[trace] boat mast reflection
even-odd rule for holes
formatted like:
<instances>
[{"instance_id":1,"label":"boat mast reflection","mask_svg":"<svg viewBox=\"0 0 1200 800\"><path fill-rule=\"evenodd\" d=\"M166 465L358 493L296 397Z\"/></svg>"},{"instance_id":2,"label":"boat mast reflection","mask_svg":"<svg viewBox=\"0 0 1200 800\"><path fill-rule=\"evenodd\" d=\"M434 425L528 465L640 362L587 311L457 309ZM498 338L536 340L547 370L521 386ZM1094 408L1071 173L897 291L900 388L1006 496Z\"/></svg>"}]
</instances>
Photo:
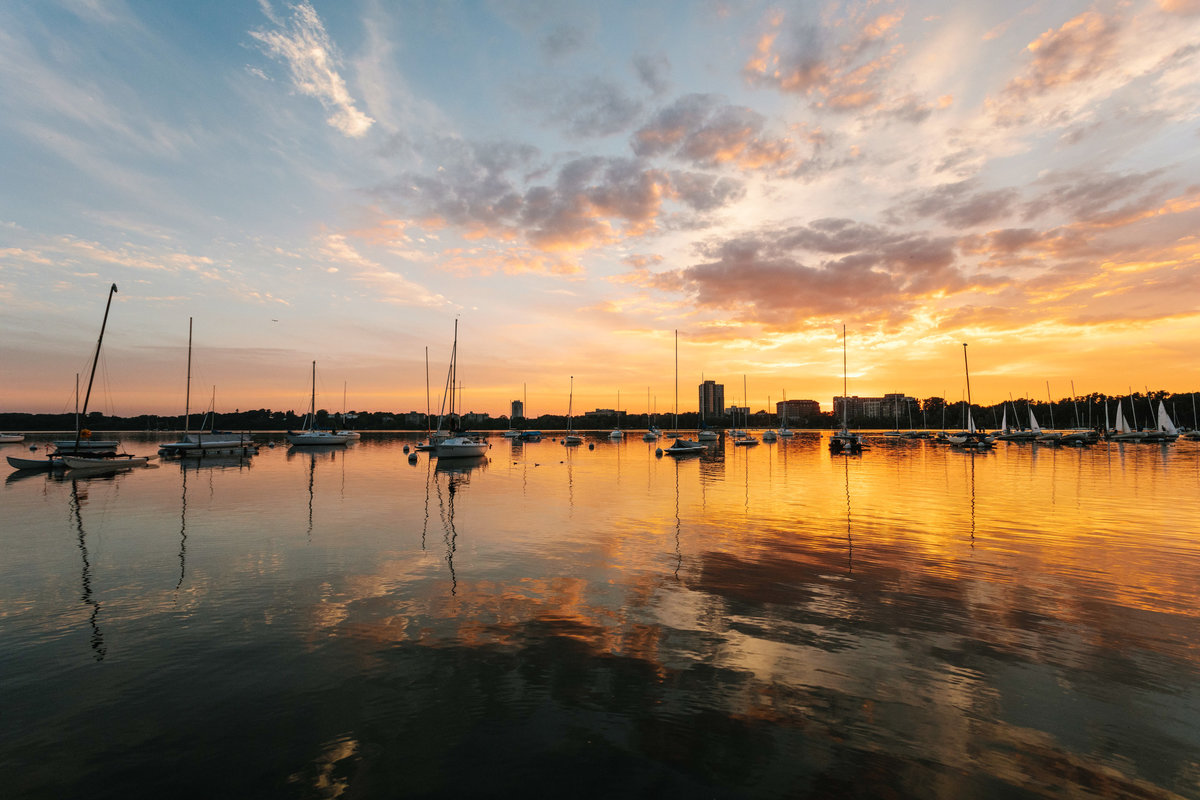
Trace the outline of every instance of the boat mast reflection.
<instances>
[{"instance_id":1,"label":"boat mast reflection","mask_svg":"<svg viewBox=\"0 0 1200 800\"><path fill-rule=\"evenodd\" d=\"M457 582L453 559L456 546L457 533L454 521L454 503L457 490L457 482L452 475L448 482L447 492L448 498L444 498L440 482L437 483L440 514L444 532L443 540L446 547L446 560L451 581L451 595L456 597Z\"/></svg>"},{"instance_id":2,"label":"boat mast reflection","mask_svg":"<svg viewBox=\"0 0 1200 800\"><path fill-rule=\"evenodd\" d=\"M435 471L435 481L439 503L439 512L444 532L443 541L446 547L446 560L451 581L451 596L457 596L457 580L454 563L454 555L456 551L457 535L455 520L455 502L459 489L469 484L472 472L485 466L487 462L486 456L465 458L457 458L445 461L439 459ZM438 475L446 475L446 488L444 496Z\"/></svg>"},{"instance_id":3,"label":"boat mast reflection","mask_svg":"<svg viewBox=\"0 0 1200 800\"><path fill-rule=\"evenodd\" d=\"M975 544L976 512L975 460L975 454L972 452L970 462L970 538L972 551L974 550Z\"/></svg>"},{"instance_id":4,"label":"boat mast reflection","mask_svg":"<svg viewBox=\"0 0 1200 800\"><path fill-rule=\"evenodd\" d=\"M101 605L93 596L91 584L91 570L81 512L81 506L87 499L86 491L80 493L78 480L71 479L71 498L70 505L76 528L79 548L82 562L81 579L81 601L92 610L88 619L92 630L90 644L95 661L103 661L107 651L98 621Z\"/></svg>"},{"instance_id":5,"label":"boat mast reflection","mask_svg":"<svg viewBox=\"0 0 1200 800\"><path fill-rule=\"evenodd\" d=\"M844 471L844 479L846 506L847 551L848 567L848 574L853 574L853 545L851 527L851 498L849 480L849 459L843 459Z\"/></svg>"},{"instance_id":6,"label":"boat mast reflection","mask_svg":"<svg viewBox=\"0 0 1200 800\"><path fill-rule=\"evenodd\" d=\"M676 469L675 480L675 537L676 563L674 573L674 577L678 580L682 562L681 541L680 489L680 478L679 473L680 465L680 461L676 459L675 464Z\"/></svg>"},{"instance_id":7,"label":"boat mast reflection","mask_svg":"<svg viewBox=\"0 0 1200 800\"><path fill-rule=\"evenodd\" d=\"M179 553L180 567L179 579L175 588L176 594L176 598L184 580L185 574L185 567L186 543L187 539L186 526L187 496L187 470L182 468L182 484L180 526L180 549Z\"/></svg>"}]
</instances>

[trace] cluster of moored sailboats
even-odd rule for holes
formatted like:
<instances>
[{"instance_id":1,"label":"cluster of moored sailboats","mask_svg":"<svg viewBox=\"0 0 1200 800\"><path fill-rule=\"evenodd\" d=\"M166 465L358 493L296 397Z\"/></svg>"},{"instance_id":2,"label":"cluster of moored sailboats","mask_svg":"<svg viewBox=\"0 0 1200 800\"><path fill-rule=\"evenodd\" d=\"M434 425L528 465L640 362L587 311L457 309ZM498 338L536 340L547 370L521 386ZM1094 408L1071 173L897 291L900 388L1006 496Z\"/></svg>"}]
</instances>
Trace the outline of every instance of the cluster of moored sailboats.
<instances>
[{"instance_id":1,"label":"cluster of moored sailboats","mask_svg":"<svg viewBox=\"0 0 1200 800\"><path fill-rule=\"evenodd\" d=\"M964 404L964 430L953 433L926 430L888 431L877 434L885 440L924 439L961 448L987 449L1002 441L1085 446L1103 439L1119 442L1170 442L1179 438L1200 439L1200 432L1179 430L1160 400L1154 429L1138 429L1128 423L1119 400L1111 425L1106 404L1104 429L1043 430L1029 406L1028 411L1029 426L1009 426L1007 405L1000 429L990 433L977 428L971 413L969 370L964 343L964 364L967 380L967 398ZM54 451L39 458L6 457L12 467L19 469L121 469L145 464L154 457L118 452L119 441L96 438L79 425L78 376L76 382L76 430L73 439L53 441ZM419 451L429 452L441 459L482 457L490 446L483 437L458 429L459 417L455 413L457 382L457 320L442 410L436 430L427 430L426 441L419 443L408 459L415 460ZM178 441L159 445L158 456L255 455L259 446L248 433L221 432L213 428L190 431L192 326L189 318L188 365L184 436ZM361 434L349 429L322 429L316 425L316 365L313 361L310 405L301 430L286 432L287 442L294 447L341 445L357 440ZM678 434L678 332L675 333L675 431L672 445L655 450L658 455L682 456L703 454L722 437L720 432L703 426L694 440ZM843 404L842 428L831 435L828 443L831 454L858 454L869 446L865 434L848 430L848 404ZM110 289L82 409L84 420L113 295L118 291L114 283ZM578 446L585 440L573 428L573 401L574 379L572 375L568 400L567 431L559 438L563 446ZM725 433L735 447L757 447L761 440L745 428L735 427ZM768 443L794 436L784 417L777 428L762 432L761 441ZM503 435L517 442L536 442L542 438L542 432L510 429ZM664 433L652 424L641 438L649 443L663 438ZM0 433L0 444L24 441L23 434ZM620 441L626 437L618 416L617 427L608 434L609 440ZM846 394L846 338L843 326L843 398ZM211 406L204 420L213 419Z\"/></svg>"}]
</instances>

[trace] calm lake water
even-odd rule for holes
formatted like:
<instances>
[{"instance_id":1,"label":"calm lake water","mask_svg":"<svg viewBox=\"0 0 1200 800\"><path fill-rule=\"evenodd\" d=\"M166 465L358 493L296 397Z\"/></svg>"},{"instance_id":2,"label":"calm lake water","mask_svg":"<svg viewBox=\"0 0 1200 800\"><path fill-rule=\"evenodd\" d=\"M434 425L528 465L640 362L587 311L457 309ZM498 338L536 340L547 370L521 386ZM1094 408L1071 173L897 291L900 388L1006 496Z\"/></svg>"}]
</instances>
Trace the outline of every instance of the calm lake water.
<instances>
[{"instance_id":1,"label":"calm lake water","mask_svg":"<svg viewBox=\"0 0 1200 800\"><path fill-rule=\"evenodd\" d=\"M712 454L675 462L636 434L617 444L598 434L581 448L497 439L482 462L406 461L404 435L368 434L354 446L306 451L279 446L246 460L169 461L109 477L10 475L0 491L0 786L5 797L714 797L1200 797L1200 443L1053 448L1008 443L976 456L921 441L876 444L859 457L831 456L820 433L746 449L723 442ZM129 452L154 453L153 437L125 436Z\"/></svg>"}]
</instances>

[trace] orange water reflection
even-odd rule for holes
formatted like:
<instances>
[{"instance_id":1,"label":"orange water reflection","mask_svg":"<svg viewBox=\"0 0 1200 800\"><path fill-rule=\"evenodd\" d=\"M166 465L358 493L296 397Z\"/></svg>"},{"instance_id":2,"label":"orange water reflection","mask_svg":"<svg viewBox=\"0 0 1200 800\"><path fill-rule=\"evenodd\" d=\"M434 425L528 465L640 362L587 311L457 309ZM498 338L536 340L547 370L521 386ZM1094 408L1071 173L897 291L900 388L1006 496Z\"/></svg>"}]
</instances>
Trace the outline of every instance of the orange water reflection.
<instances>
[{"instance_id":1,"label":"orange water reflection","mask_svg":"<svg viewBox=\"0 0 1200 800\"><path fill-rule=\"evenodd\" d=\"M175 463L93 485L76 521L88 534L87 586L114 586L113 573L123 568L122 593L87 599L103 605L105 646L119 655L138 621L166 613L230 618L263 638L300 642L306 658L335 649L362 679L425 686L435 663L475 687L508 711L547 690L559 708L601 710L634 725L655 757L701 770L676 744L705 747L675 723L700 721L713 736L784 737L792 748L875 754L880 768L921 773L983 774L1010 786L1043 793L1059 784L1134 795L1182 790L1196 775L1200 544L1200 444L1057 448L1010 444L976 455L922 442L879 442L860 456L831 457L820 434L742 449L725 443L697 458L673 461L639 438L566 448L551 439L522 445L499 439L479 462L408 461L402 439L381 437L323 452L265 451L248 463L187 469ZM8 485L8 500L50 510L37 524L49 539L69 517L55 511L56 483ZM331 731L313 761L365 758L361 732ZM0 612L32 618L37 609L10 590ZM120 519L124 566L100 545L113 539Z\"/></svg>"}]
</instances>

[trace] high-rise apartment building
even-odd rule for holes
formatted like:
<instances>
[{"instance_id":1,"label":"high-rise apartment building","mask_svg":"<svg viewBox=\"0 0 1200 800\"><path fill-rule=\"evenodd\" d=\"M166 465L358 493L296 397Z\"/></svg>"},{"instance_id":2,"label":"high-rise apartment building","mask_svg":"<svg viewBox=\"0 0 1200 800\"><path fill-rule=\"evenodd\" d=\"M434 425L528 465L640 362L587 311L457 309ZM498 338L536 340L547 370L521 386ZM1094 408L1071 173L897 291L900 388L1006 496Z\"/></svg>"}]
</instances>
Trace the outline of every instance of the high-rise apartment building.
<instances>
[{"instance_id":1,"label":"high-rise apartment building","mask_svg":"<svg viewBox=\"0 0 1200 800\"><path fill-rule=\"evenodd\" d=\"M715 418L721 416L725 411L724 396L724 384L718 384L711 380L705 380L699 387L699 413L706 418Z\"/></svg>"}]
</instances>

